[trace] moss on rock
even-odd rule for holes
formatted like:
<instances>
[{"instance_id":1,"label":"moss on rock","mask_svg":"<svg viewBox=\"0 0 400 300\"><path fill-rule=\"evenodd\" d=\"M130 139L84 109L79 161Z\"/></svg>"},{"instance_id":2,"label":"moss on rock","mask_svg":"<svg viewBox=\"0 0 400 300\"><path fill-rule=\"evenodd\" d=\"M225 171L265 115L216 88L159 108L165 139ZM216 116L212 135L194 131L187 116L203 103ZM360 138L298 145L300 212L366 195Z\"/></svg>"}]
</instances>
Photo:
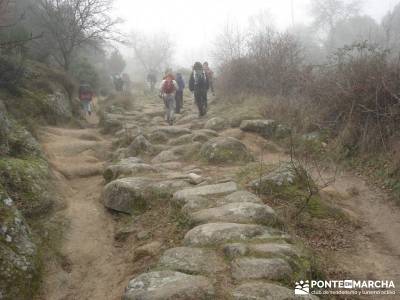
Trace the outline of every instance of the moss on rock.
<instances>
[{"instance_id":1,"label":"moss on rock","mask_svg":"<svg viewBox=\"0 0 400 300\"><path fill-rule=\"evenodd\" d=\"M34 216L41 215L48 212L51 207L53 202L50 197L48 190L49 170L47 163L44 159L32 157L18 158L4 157L0 159L0 184L2 184L7 192L15 201L17 206L25 216Z\"/></svg>"},{"instance_id":2,"label":"moss on rock","mask_svg":"<svg viewBox=\"0 0 400 300\"><path fill-rule=\"evenodd\" d=\"M23 217L14 204L13 200L7 196L4 189L0 184L0 299L32 299L34 294L37 289L39 284L40 262L37 249L32 240L31 232Z\"/></svg>"}]
</instances>

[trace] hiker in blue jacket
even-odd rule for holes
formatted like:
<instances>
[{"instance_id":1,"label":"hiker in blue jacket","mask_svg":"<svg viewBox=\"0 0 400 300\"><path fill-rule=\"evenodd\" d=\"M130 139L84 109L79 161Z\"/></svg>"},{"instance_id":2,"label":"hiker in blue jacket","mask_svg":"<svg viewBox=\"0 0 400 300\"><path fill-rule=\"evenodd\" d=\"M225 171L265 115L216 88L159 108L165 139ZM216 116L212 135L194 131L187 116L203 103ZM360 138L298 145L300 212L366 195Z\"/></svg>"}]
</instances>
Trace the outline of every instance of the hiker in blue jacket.
<instances>
[{"instance_id":1,"label":"hiker in blue jacket","mask_svg":"<svg viewBox=\"0 0 400 300\"><path fill-rule=\"evenodd\" d=\"M181 110L183 106L183 92L185 88L185 81L181 73L177 73L176 76L176 81L178 85L178 88L175 95L176 103L175 113L180 113Z\"/></svg>"}]
</instances>

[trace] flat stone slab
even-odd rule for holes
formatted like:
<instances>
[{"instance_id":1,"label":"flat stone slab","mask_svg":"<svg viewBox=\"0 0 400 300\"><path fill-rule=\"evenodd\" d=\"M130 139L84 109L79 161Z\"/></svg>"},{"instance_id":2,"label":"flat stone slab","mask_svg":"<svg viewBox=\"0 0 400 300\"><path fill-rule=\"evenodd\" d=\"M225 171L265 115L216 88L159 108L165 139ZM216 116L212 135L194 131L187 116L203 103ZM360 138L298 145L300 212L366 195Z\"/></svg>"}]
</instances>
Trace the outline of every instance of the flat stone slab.
<instances>
[{"instance_id":1,"label":"flat stone slab","mask_svg":"<svg viewBox=\"0 0 400 300\"><path fill-rule=\"evenodd\" d=\"M224 205L219 207L215 207L201 210L193 213L190 216L194 223L201 224L201 223L220 222L225 222L249 224L257 224L272 225L276 223L277 217L275 211L270 207L266 205L247 202L238 202Z\"/></svg>"},{"instance_id":2,"label":"flat stone slab","mask_svg":"<svg viewBox=\"0 0 400 300\"><path fill-rule=\"evenodd\" d=\"M161 271L157 272L152 272L143 274L130 281L123 297L123 300L193 300L205 300L214 299L214 291L213 287L207 278L203 276L188 275L183 273L171 271Z\"/></svg>"},{"instance_id":3,"label":"flat stone slab","mask_svg":"<svg viewBox=\"0 0 400 300\"><path fill-rule=\"evenodd\" d=\"M223 259L217 255L214 250L198 248L182 247L166 250L160 259L159 266L162 267L181 272L191 274L211 274L223 271L226 267Z\"/></svg>"},{"instance_id":4,"label":"flat stone slab","mask_svg":"<svg viewBox=\"0 0 400 300\"><path fill-rule=\"evenodd\" d=\"M277 230L261 225L254 225L231 223L208 223L196 227L187 232L184 238L184 245L189 246L204 246L217 245L223 243L236 242L252 240L274 240L288 237L285 234Z\"/></svg>"},{"instance_id":5,"label":"flat stone slab","mask_svg":"<svg viewBox=\"0 0 400 300\"><path fill-rule=\"evenodd\" d=\"M162 126L154 129L153 132L162 132L166 134L171 137L177 137L185 134L189 134L193 132L189 129L181 127L175 126Z\"/></svg>"},{"instance_id":6,"label":"flat stone slab","mask_svg":"<svg viewBox=\"0 0 400 300\"><path fill-rule=\"evenodd\" d=\"M107 182L108 182L117 178L120 176L132 176L140 173L151 172L157 172L158 170L154 167L148 164L142 162L141 160L134 157L130 157L132 158L123 159L117 163L107 166L103 173L103 176Z\"/></svg>"},{"instance_id":7,"label":"flat stone slab","mask_svg":"<svg viewBox=\"0 0 400 300\"><path fill-rule=\"evenodd\" d=\"M219 199L217 202L218 206L219 206L231 203L246 202L252 203L263 204L262 200L254 194L250 192L246 191L238 191L224 197L223 199Z\"/></svg>"},{"instance_id":8,"label":"flat stone slab","mask_svg":"<svg viewBox=\"0 0 400 300\"><path fill-rule=\"evenodd\" d=\"M251 253L258 256L278 256L297 257L300 255L299 250L295 248L296 247L292 245L287 243L263 243L261 244L249 244L248 248L249 248L250 253Z\"/></svg>"},{"instance_id":9,"label":"flat stone slab","mask_svg":"<svg viewBox=\"0 0 400 300\"><path fill-rule=\"evenodd\" d=\"M299 257L299 250L293 245L286 243L273 243L263 243L257 244L251 243L247 244L241 243L233 243L225 245L223 249L226 256L230 258L253 255L257 257Z\"/></svg>"},{"instance_id":10,"label":"flat stone slab","mask_svg":"<svg viewBox=\"0 0 400 300\"><path fill-rule=\"evenodd\" d=\"M320 299L313 295L295 296L293 288L287 288L283 286L266 282L259 281L255 281L242 284L236 287L232 292L232 296L234 300L297 300L301 299L310 300L315 300Z\"/></svg>"},{"instance_id":11,"label":"flat stone slab","mask_svg":"<svg viewBox=\"0 0 400 300\"><path fill-rule=\"evenodd\" d=\"M237 191L238 187L236 183L234 182L225 182L227 183L223 183L211 185L206 185L199 187L191 188L178 191L174 194L173 198L178 201L180 200L184 200L186 198L190 196L204 196L222 194L231 193Z\"/></svg>"},{"instance_id":12,"label":"flat stone slab","mask_svg":"<svg viewBox=\"0 0 400 300\"><path fill-rule=\"evenodd\" d=\"M290 278L293 272L288 262L283 259L279 258L264 258L244 257L235 259L232 263L232 275L234 279L239 280L263 279L272 280L282 280Z\"/></svg>"},{"instance_id":13,"label":"flat stone slab","mask_svg":"<svg viewBox=\"0 0 400 300\"><path fill-rule=\"evenodd\" d=\"M178 201L177 203L179 203L184 206L182 206L182 211L186 213L191 213L197 211L214 206L215 206L216 201L212 199L200 196L190 196L188 197L187 197L183 200Z\"/></svg>"},{"instance_id":14,"label":"flat stone slab","mask_svg":"<svg viewBox=\"0 0 400 300\"><path fill-rule=\"evenodd\" d=\"M183 180L177 180L157 181L146 178L138 177L128 177L126 178L118 179L111 182L105 186L103 194L103 202L106 207L117 211L131 214L135 212L139 212L144 209L147 205L148 200L155 198L163 198L161 197L169 198L172 194L175 191L190 184Z\"/></svg>"},{"instance_id":15,"label":"flat stone slab","mask_svg":"<svg viewBox=\"0 0 400 300\"><path fill-rule=\"evenodd\" d=\"M260 119L258 120L243 120L240 125L240 129L243 131L250 132L254 132L259 134L265 138L271 138L274 136L277 125L277 121L271 120Z\"/></svg>"}]
</instances>

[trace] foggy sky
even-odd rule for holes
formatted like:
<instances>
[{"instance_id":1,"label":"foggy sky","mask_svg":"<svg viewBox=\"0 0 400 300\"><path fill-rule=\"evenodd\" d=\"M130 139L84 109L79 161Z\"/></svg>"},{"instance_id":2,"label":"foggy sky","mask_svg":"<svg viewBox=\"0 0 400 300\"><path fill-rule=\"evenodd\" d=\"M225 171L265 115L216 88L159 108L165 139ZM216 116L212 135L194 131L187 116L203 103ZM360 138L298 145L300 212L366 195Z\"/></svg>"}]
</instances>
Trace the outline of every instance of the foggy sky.
<instances>
[{"instance_id":1,"label":"foggy sky","mask_svg":"<svg viewBox=\"0 0 400 300\"><path fill-rule=\"evenodd\" d=\"M188 64L194 60L211 60L210 51L217 35L227 20L241 24L246 25L250 16L256 15L263 11L269 11L276 26L280 29L284 29L292 24L291 9L291 0L248 0L244 1L226 0L203 0L199 1L185 0L115 0L115 15L122 18L125 22L121 26L121 30L128 34L133 30L147 33L160 32L168 32L173 39L175 46L175 62L182 65ZM400 1L398 0L363 0L363 13L371 16L378 21ZM294 0L294 17L295 23L310 23L309 8L310 0Z\"/></svg>"}]
</instances>

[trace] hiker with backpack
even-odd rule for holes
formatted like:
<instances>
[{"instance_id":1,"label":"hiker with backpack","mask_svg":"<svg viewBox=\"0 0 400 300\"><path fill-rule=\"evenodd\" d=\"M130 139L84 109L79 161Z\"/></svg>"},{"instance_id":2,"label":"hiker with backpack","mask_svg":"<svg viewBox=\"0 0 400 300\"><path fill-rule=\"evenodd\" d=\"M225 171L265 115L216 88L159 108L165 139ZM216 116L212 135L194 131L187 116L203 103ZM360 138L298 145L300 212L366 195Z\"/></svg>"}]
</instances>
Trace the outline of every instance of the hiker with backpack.
<instances>
[{"instance_id":1,"label":"hiker with backpack","mask_svg":"<svg viewBox=\"0 0 400 300\"><path fill-rule=\"evenodd\" d=\"M194 93L195 101L199 111L199 117L206 115L207 109L207 94L209 87L209 82L206 74L204 70L203 71L203 66L200 62L196 62L193 67L193 70L190 77L189 83L189 87L190 91Z\"/></svg>"},{"instance_id":2,"label":"hiker with backpack","mask_svg":"<svg viewBox=\"0 0 400 300\"><path fill-rule=\"evenodd\" d=\"M90 116L92 112L92 102L94 95L94 93L90 85L90 84L85 83L81 83L79 89L79 98L81 102L82 107L85 117L87 113Z\"/></svg>"},{"instance_id":3,"label":"hiker with backpack","mask_svg":"<svg viewBox=\"0 0 400 300\"><path fill-rule=\"evenodd\" d=\"M174 77L171 73L170 73L165 76L165 77L161 84L160 91L160 97L164 100L165 110L165 120L169 123L167 124L172 125L174 120L174 116L176 105L176 99L175 101L176 92L179 88L179 87Z\"/></svg>"},{"instance_id":4,"label":"hiker with backpack","mask_svg":"<svg viewBox=\"0 0 400 300\"><path fill-rule=\"evenodd\" d=\"M175 112L179 114L183 106L183 92L185 88L185 81L181 73L177 73L176 76L176 81L178 85L178 89L177 89L175 97L176 101L176 107Z\"/></svg>"},{"instance_id":5,"label":"hiker with backpack","mask_svg":"<svg viewBox=\"0 0 400 300\"><path fill-rule=\"evenodd\" d=\"M215 96L214 89L214 73L209 67L209 65L207 61L203 63L203 68L206 75L208 79L209 83L209 87L213 95Z\"/></svg>"}]
</instances>

